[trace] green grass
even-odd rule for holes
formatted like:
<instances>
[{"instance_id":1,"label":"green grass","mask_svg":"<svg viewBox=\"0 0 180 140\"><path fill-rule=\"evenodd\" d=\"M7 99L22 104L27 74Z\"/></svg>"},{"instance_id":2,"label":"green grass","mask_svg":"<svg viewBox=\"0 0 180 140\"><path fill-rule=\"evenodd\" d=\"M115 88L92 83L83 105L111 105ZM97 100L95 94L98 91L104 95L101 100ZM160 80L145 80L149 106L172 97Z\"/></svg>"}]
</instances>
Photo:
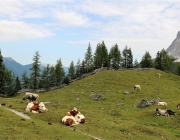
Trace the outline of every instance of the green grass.
<instances>
[{"instance_id":1,"label":"green grass","mask_svg":"<svg viewBox=\"0 0 180 140\"><path fill-rule=\"evenodd\" d=\"M156 70L120 70L114 71L108 70L104 70L82 79L64 88L43 93L39 93L40 96L39 101L50 101L51 103L46 107L50 110L44 113L34 114L25 112L27 102L22 100L24 94L20 94L15 97L9 98L0 98L0 103L5 103L6 105L0 107L0 140L9 139L26 140L30 138L34 140L38 139L47 140L51 139L54 140L68 140L72 139L83 140L92 140L95 139L87 135L95 136L105 140L117 140L121 139L138 140L140 139L153 140L165 139L170 140L175 140L180 138L180 111L176 109L176 105L180 102L180 77L175 75ZM61 120L64 114L74 106L78 108L81 113L86 117L88 123L77 125L74 127L65 126L61 124ZM168 103L167 107L161 107L156 104L145 108L139 108L133 105L138 105L143 98L149 101L157 98L161 98L161 100ZM176 112L176 116L169 117L159 116L153 116L157 107L164 109L170 109ZM28 114L33 119L25 120L13 113L6 110L5 108L10 105L17 110ZM96 101L92 100L90 96L96 93L103 95L99 100ZM133 90L134 84L140 84L142 90ZM123 91L133 91L133 93L127 95L123 94ZM162 74L161 78L154 76L158 72ZM124 104L124 106L116 106L119 102ZM49 126L48 122L53 123ZM80 100L77 102L77 97ZM76 131L71 130L76 128Z\"/></svg>"}]
</instances>

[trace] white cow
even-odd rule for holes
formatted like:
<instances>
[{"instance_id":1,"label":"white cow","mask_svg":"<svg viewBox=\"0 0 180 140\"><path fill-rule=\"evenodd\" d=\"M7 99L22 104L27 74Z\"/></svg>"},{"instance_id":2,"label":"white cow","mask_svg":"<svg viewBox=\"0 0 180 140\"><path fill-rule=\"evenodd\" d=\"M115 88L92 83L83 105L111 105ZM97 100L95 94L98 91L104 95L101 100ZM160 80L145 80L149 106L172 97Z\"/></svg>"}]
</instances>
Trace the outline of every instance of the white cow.
<instances>
[{"instance_id":1,"label":"white cow","mask_svg":"<svg viewBox=\"0 0 180 140\"><path fill-rule=\"evenodd\" d=\"M156 115L161 116L165 116L169 117L170 116L167 110L163 110L156 108L156 114L155 112L154 117Z\"/></svg>"},{"instance_id":2,"label":"white cow","mask_svg":"<svg viewBox=\"0 0 180 140\"><path fill-rule=\"evenodd\" d=\"M25 110L28 112L37 113L43 112L44 111L48 111L48 109L46 108L44 103L42 102L39 103L35 102L32 102L28 103L28 104Z\"/></svg>"},{"instance_id":3,"label":"white cow","mask_svg":"<svg viewBox=\"0 0 180 140\"><path fill-rule=\"evenodd\" d=\"M24 98L23 96L23 100L28 100L26 101L31 102L36 101L37 103L39 96L39 95L34 93L28 92L26 92Z\"/></svg>"},{"instance_id":4,"label":"white cow","mask_svg":"<svg viewBox=\"0 0 180 140\"><path fill-rule=\"evenodd\" d=\"M139 85L134 85L134 88L132 89L137 89L137 87L140 91L141 90L141 86Z\"/></svg>"},{"instance_id":5,"label":"white cow","mask_svg":"<svg viewBox=\"0 0 180 140\"><path fill-rule=\"evenodd\" d=\"M158 102L158 105L165 106L167 106L167 103L165 102Z\"/></svg>"}]
</instances>

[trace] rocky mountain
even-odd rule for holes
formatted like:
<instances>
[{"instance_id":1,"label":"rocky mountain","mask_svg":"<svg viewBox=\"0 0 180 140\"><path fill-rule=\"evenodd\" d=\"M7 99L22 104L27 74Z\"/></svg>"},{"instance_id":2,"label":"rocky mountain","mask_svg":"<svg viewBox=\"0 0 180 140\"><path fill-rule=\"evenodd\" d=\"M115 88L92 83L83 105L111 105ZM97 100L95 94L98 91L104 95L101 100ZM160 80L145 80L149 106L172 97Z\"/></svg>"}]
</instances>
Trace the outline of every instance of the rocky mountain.
<instances>
[{"instance_id":1,"label":"rocky mountain","mask_svg":"<svg viewBox=\"0 0 180 140\"><path fill-rule=\"evenodd\" d=\"M180 32L179 30L176 37L173 41L172 44L168 47L166 51L169 52L167 53L173 56L179 60L180 60Z\"/></svg>"},{"instance_id":2,"label":"rocky mountain","mask_svg":"<svg viewBox=\"0 0 180 140\"><path fill-rule=\"evenodd\" d=\"M22 74L26 71L28 76L30 76L31 71L28 69L32 68L32 64L22 65L14 60L10 57L3 57L3 62L7 69L12 71L15 75L19 77L20 80L22 78ZM47 64L41 64L40 67L40 68L42 71ZM64 67L64 70L67 75L68 72L68 67Z\"/></svg>"}]
</instances>

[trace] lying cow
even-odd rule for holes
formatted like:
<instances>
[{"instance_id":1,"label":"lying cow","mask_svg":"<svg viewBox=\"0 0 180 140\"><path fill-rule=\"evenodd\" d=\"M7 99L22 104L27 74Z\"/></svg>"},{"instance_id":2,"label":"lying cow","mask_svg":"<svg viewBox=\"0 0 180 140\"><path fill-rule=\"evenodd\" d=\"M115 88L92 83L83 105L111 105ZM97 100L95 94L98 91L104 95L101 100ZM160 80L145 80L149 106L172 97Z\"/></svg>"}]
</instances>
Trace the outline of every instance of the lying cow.
<instances>
[{"instance_id":1,"label":"lying cow","mask_svg":"<svg viewBox=\"0 0 180 140\"><path fill-rule=\"evenodd\" d=\"M158 102L158 105L165 106L167 106L167 103L165 102Z\"/></svg>"},{"instance_id":2,"label":"lying cow","mask_svg":"<svg viewBox=\"0 0 180 140\"><path fill-rule=\"evenodd\" d=\"M169 117L170 116L167 110L163 110L156 108L156 114L155 112L154 117L155 115L160 116L165 116Z\"/></svg>"},{"instance_id":3,"label":"lying cow","mask_svg":"<svg viewBox=\"0 0 180 140\"><path fill-rule=\"evenodd\" d=\"M137 89L141 90L141 86L139 85L134 85L134 88L132 89Z\"/></svg>"},{"instance_id":4,"label":"lying cow","mask_svg":"<svg viewBox=\"0 0 180 140\"><path fill-rule=\"evenodd\" d=\"M44 103L42 102L39 103L35 102L32 102L28 103L28 104L25 110L28 112L36 113L40 113L44 111L48 111L48 109L46 108Z\"/></svg>"},{"instance_id":5,"label":"lying cow","mask_svg":"<svg viewBox=\"0 0 180 140\"><path fill-rule=\"evenodd\" d=\"M160 78L161 76L161 74L160 73L156 73L156 76Z\"/></svg>"},{"instance_id":6,"label":"lying cow","mask_svg":"<svg viewBox=\"0 0 180 140\"><path fill-rule=\"evenodd\" d=\"M25 97L24 95L23 100L28 100L26 101L31 102L36 101L37 103L39 96L39 95L34 93L28 92L26 92Z\"/></svg>"},{"instance_id":7,"label":"lying cow","mask_svg":"<svg viewBox=\"0 0 180 140\"><path fill-rule=\"evenodd\" d=\"M64 125L68 125L72 126L80 123L75 119L75 116L79 113L77 109L78 108L73 107L75 108L71 109L71 111L66 113L64 117L62 118L62 122Z\"/></svg>"}]
</instances>

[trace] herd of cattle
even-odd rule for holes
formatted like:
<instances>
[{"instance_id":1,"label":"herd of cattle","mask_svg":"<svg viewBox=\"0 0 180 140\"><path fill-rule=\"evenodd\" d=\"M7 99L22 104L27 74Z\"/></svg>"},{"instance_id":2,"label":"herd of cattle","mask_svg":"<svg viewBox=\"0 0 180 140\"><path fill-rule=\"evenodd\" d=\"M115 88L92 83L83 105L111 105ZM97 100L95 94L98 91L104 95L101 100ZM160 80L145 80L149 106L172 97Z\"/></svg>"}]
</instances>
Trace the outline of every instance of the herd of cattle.
<instances>
[{"instance_id":1,"label":"herd of cattle","mask_svg":"<svg viewBox=\"0 0 180 140\"><path fill-rule=\"evenodd\" d=\"M154 116L158 115L156 116L168 116L166 117L173 115L175 115L176 112L174 112L170 109L171 110L164 110L157 108L156 107L156 111L154 115ZM158 102L158 105L163 106L167 106L167 103L165 102ZM137 89L141 90L141 86L139 85L134 85L133 89ZM161 76L161 74L160 73L156 73L156 75L159 79ZM180 104L178 104L177 107L177 109L180 109Z\"/></svg>"},{"instance_id":2,"label":"herd of cattle","mask_svg":"<svg viewBox=\"0 0 180 140\"><path fill-rule=\"evenodd\" d=\"M26 92L25 97L24 95L23 100L27 100L29 102L25 110L28 112L36 113L40 113L44 111L48 111L48 109L44 106L49 102L42 102L38 103L38 101L39 95L34 93ZM69 126L75 125L81 123L85 123L86 121L86 120L83 114L80 113L76 107L75 107L69 111L70 112L65 113L64 117L62 119L62 123L65 125L71 125ZM167 116L176 115L174 114L176 113L171 110L164 110L156 108L156 113L154 115L163 116ZM165 102L158 102L158 105L165 106L167 106L167 103ZM133 89L137 89L141 90L141 86L139 85L134 85ZM161 74L159 73L157 73L156 76L161 77ZM180 104L179 105L178 103L177 108L180 109Z\"/></svg>"},{"instance_id":3,"label":"herd of cattle","mask_svg":"<svg viewBox=\"0 0 180 140\"><path fill-rule=\"evenodd\" d=\"M40 113L45 111L49 111L48 110L45 106L48 102L42 102L38 103L38 101L39 95L34 93L26 92L24 98L23 96L23 100L27 100L29 103L28 102L26 109L24 109L28 112L36 113ZM70 110L70 112L65 113L65 115L62 119L62 123L65 125L71 125L69 126L75 125L81 123L86 123L86 119L83 114L80 113L76 107L74 107L74 108Z\"/></svg>"}]
</instances>

